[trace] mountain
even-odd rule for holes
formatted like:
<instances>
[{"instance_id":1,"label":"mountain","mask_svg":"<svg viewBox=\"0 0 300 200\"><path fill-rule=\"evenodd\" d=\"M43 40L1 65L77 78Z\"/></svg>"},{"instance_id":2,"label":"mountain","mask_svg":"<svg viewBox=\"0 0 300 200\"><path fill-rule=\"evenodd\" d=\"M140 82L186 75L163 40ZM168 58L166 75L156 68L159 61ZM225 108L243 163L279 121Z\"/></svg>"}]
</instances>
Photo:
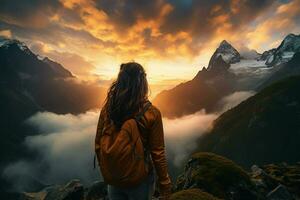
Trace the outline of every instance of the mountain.
<instances>
[{"instance_id":1,"label":"mountain","mask_svg":"<svg viewBox=\"0 0 300 200\"><path fill-rule=\"evenodd\" d=\"M300 51L300 35L290 34L286 36L279 46L279 47L274 50L270 50L273 51L268 57L267 55L266 63L267 65L272 66L277 65L281 63L289 61L293 56L295 53Z\"/></svg>"},{"instance_id":2,"label":"mountain","mask_svg":"<svg viewBox=\"0 0 300 200\"><path fill-rule=\"evenodd\" d=\"M45 79L52 78L64 78L73 77L70 71L67 70L60 65L52 61L48 59L40 60L38 56L31 52L29 48L23 43L17 40L2 39L4 40L0 40L0 63L1 67L0 68L1 72L0 76L2 81L4 80L11 81L11 77L15 82L17 78L18 80L33 78Z\"/></svg>"},{"instance_id":3,"label":"mountain","mask_svg":"<svg viewBox=\"0 0 300 200\"><path fill-rule=\"evenodd\" d=\"M80 113L93 108L99 107L103 98L103 89L95 84L81 82L74 77L71 72L66 69L60 64L51 60L48 58L40 59L40 57L31 52L29 48L21 41L4 39L0 41L0 83L3 88L9 88L20 93L26 93L29 98L42 109L53 112L60 113Z\"/></svg>"},{"instance_id":4,"label":"mountain","mask_svg":"<svg viewBox=\"0 0 300 200\"><path fill-rule=\"evenodd\" d=\"M261 90L266 87L270 85L275 82L280 80L291 76L300 75L300 52L296 52L293 56L291 60L290 60L286 63L279 64L276 68L275 72L273 73L263 81L263 83L258 86L256 90Z\"/></svg>"},{"instance_id":5,"label":"mountain","mask_svg":"<svg viewBox=\"0 0 300 200\"><path fill-rule=\"evenodd\" d=\"M224 61L228 64L231 64L236 63L240 61L241 57L238 51L230 44L225 40L223 40L220 44L219 46L214 53L211 58L208 65L208 70L209 70L213 69L214 63L217 59L221 56Z\"/></svg>"},{"instance_id":6,"label":"mountain","mask_svg":"<svg viewBox=\"0 0 300 200\"><path fill-rule=\"evenodd\" d=\"M207 151L216 153L227 157L244 166L248 167L255 163L259 164L283 162L297 163L300 159L299 145L300 145L300 92L296 92L300 90L300 76L294 77L290 77L279 82L273 84L240 104L232 109L224 113L214 122L213 129L199 140L198 147L200 151Z\"/></svg>"},{"instance_id":7,"label":"mountain","mask_svg":"<svg viewBox=\"0 0 300 200\"><path fill-rule=\"evenodd\" d=\"M299 70L297 66L299 66L299 61L294 60L290 62L300 50L299 46L300 42L300 37L294 34L288 34L283 40L280 45L276 48L271 49L265 52L257 57L255 56L251 59L250 57L246 58L242 52L242 59L237 63L231 64L229 71L233 72L238 78L237 90L252 90L259 91L274 82L286 77L299 74Z\"/></svg>"},{"instance_id":8,"label":"mountain","mask_svg":"<svg viewBox=\"0 0 300 200\"><path fill-rule=\"evenodd\" d=\"M0 126L0 154L1 158L0 163L0 172L9 162L13 162L19 158L24 158L33 155L24 148L23 144L25 137L32 135L39 134L38 130L31 127L25 123L28 118L37 112L42 111L47 111L61 114L68 113L81 113L91 109L99 108L103 99L104 91L101 87L93 83L81 82L74 77L71 72L66 69L61 65L47 58L43 59L31 52L29 48L22 42L15 40L0 40ZM0 179L0 189L1 187L1 181Z\"/></svg>"},{"instance_id":9,"label":"mountain","mask_svg":"<svg viewBox=\"0 0 300 200\"><path fill-rule=\"evenodd\" d=\"M245 91L252 90L259 91L268 85L283 78L299 74L298 63L297 58L292 59L296 53L300 51L300 35L288 34L278 47L264 52L262 55L253 50L247 49L241 54L230 44L225 40L222 41L211 57L207 68L203 68L192 80L178 85L171 89L163 91L154 98L154 102L162 111L164 117L179 117L187 114L191 114L203 109L209 112L215 111L217 102L224 96L236 91Z\"/></svg>"},{"instance_id":10,"label":"mountain","mask_svg":"<svg viewBox=\"0 0 300 200\"><path fill-rule=\"evenodd\" d=\"M45 57L42 61L50 66L55 73L59 74L63 74L67 77L74 77L71 72L67 70L60 64L51 60L47 57Z\"/></svg>"},{"instance_id":11,"label":"mountain","mask_svg":"<svg viewBox=\"0 0 300 200\"><path fill-rule=\"evenodd\" d=\"M170 90L166 90L160 93L154 98L153 103L159 107L165 117L172 118L194 113L202 109L204 109L209 112L213 111L217 102L224 96L230 93L234 90L235 76L231 73L225 70L220 70L217 72L212 70L210 71L205 68L203 68L192 80L178 85ZM221 69L225 66L220 66Z\"/></svg>"},{"instance_id":12,"label":"mountain","mask_svg":"<svg viewBox=\"0 0 300 200\"><path fill-rule=\"evenodd\" d=\"M225 61L224 60L222 56L223 55L217 55L219 56L214 59L211 59L210 62L210 68L208 68L208 71L215 72L213 73L225 72L229 69L230 65L230 64Z\"/></svg>"},{"instance_id":13,"label":"mountain","mask_svg":"<svg viewBox=\"0 0 300 200\"><path fill-rule=\"evenodd\" d=\"M165 117L172 118L194 113L204 108L208 113L214 110L217 103L222 97L229 94L235 90L236 76L232 73L228 71L230 64L228 63L236 62L239 55L233 47L225 41L223 41L210 60L210 67L206 69L205 67L200 71L197 74L192 80L180 84L169 90L163 91L154 98L153 103L159 107ZM232 52L234 52L234 56L232 56Z\"/></svg>"},{"instance_id":14,"label":"mountain","mask_svg":"<svg viewBox=\"0 0 300 200\"><path fill-rule=\"evenodd\" d=\"M257 59L260 60L266 61L275 53L276 49L276 48L274 48L263 52L262 55Z\"/></svg>"}]
</instances>

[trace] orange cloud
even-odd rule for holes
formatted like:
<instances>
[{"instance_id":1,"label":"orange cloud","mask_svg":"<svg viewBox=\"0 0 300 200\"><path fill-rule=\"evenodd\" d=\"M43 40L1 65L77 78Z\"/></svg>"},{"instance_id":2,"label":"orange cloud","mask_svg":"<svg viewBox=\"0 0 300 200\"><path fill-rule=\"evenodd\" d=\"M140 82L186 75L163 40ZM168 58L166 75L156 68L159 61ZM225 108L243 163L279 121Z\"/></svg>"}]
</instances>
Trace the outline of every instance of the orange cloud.
<instances>
[{"instance_id":1,"label":"orange cloud","mask_svg":"<svg viewBox=\"0 0 300 200\"><path fill-rule=\"evenodd\" d=\"M276 47L275 44L278 45L278 38L274 42L273 34L275 33L279 35L280 40L290 32L299 32L300 30L299 26L297 25L293 19L299 16L300 10L300 1L296 0L287 4L281 5L277 5L275 12L272 9L272 15L268 17L256 26L253 30L248 32L246 35L247 40L249 40L249 47L253 49L258 49L263 46L268 48L272 48ZM265 44L269 44L266 47Z\"/></svg>"},{"instance_id":2,"label":"orange cloud","mask_svg":"<svg viewBox=\"0 0 300 200\"><path fill-rule=\"evenodd\" d=\"M282 37L290 32L299 32L299 0L294 0L284 4L280 2L269 0L249 0L211 1L207 0L199 1L192 1L140 0L136 1L126 0L103 0L99 1L91 0L64 0L38 1L32 4L21 1L16 5L10 0L3 0L5 5L0 7L0 29L11 31L1 31L0 35L10 36L34 43L41 42L44 46L42 52L53 57L64 64L75 73L84 75L96 73L110 78L115 74L120 63L133 60L143 63L148 67L150 77L158 77L162 79L182 78L189 79L193 77L202 66L207 64L208 60L220 41L226 39L236 47L243 43L250 48L265 48L274 47ZM64 55L67 59L59 58L58 54ZM81 56L75 58L75 54ZM72 69L71 65L77 66ZM15 12L16 8L20 12Z\"/></svg>"},{"instance_id":3,"label":"orange cloud","mask_svg":"<svg viewBox=\"0 0 300 200\"><path fill-rule=\"evenodd\" d=\"M12 36L12 34L10 30L0 30L0 36L7 38L11 38Z\"/></svg>"}]
</instances>

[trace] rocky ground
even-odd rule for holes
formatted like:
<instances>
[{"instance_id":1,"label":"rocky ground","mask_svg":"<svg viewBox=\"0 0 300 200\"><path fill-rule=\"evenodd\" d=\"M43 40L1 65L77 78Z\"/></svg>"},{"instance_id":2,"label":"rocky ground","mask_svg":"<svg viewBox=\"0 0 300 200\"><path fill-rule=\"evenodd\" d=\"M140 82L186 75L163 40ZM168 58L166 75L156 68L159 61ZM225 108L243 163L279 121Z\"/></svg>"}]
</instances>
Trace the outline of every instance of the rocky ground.
<instances>
[{"instance_id":1,"label":"rocky ground","mask_svg":"<svg viewBox=\"0 0 300 200\"><path fill-rule=\"evenodd\" d=\"M81 183L79 180L74 179L65 185L57 185L49 186L45 188L41 191L36 193L23 193L20 198L22 200L104 200L108 199L107 196L107 185L102 182L96 182L89 187L90 188L85 188Z\"/></svg>"},{"instance_id":2,"label":"rocky ground","mask_svg":"<svg viewBox=\"0 0 300 200\"><path fill-rule=\"evenodd\" d=\"M178 178L175 187L174 199L195 199L208 200L212 199L241 200L254 200L258 199L275 200L296 200L300 199L300 163L293 165L289 165L285 163L264 165L264 166L252 165L250 172L247 172L232 161L226 158L210 153L195 153L186 165L183 173ZM194 188L200 189L198 192L192 189ZM180 198L177 198L176 194L181 194ZM214 198L206 194L210 193Z\"/></svg>"},{"instance_id":3,"label":"rocky ground","mask_svg":"<svg viewBox=\"0 0 300 200\"><path fill-rule=\"evenodd\" d=\"M174 192L171 198L173 200L217 200L221 199L232 200L258 200L262 199L271 200L296 200L300 199L300 163L289 165L285 163L264 165L260 166L253 165L248 172L232 161L228 159L218 155L210 153L195 153L191 158L186 165L182 174L178 177L174 187ZM46 187L42 191L35 193L23 193L20 199L25 200L104 200L108 199L106 185L102 182L96 182L86 189L78 180L73 180L65 185L55 185Z\"/></svg>"}]
</instances>

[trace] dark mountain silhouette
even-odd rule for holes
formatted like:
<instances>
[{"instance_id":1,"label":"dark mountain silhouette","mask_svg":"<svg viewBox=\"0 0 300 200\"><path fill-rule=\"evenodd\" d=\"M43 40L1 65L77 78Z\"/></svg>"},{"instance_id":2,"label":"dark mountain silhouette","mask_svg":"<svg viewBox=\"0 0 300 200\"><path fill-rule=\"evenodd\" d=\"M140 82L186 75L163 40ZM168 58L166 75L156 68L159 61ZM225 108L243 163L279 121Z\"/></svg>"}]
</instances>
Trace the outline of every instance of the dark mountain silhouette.
<instances>
[{"instance_id":1,"label":"dark mountain silhouette","mask_svg":"<svg viewBox=\"0 0 300 200\"><path fill-rule=\"evenodd\" d=\"M59 113L80 113L93 108L99 107L101 101L103 89L93 84L83 83L76 79L71 72L66 69L60 64L53 61L48 58L41 59L36 55L32 53L26 45L16 40L2 40L0 43L0 79L1 77L0 86L7 89L13 89L21 93L26 93L29 98L43 110Z\"/></svg>"},{"instance_id":2,"label":"dark mountain silhouette","mask_svg":"<svg viewBox=\"0 0 300 200\"><path fill-rule=\"evenodd\" d=\"M221 52L214 54L210 61L209 68L207 69L204 67L192 80L178 85L170 90L166 90L158 94L153 101L161 110L164 116L169 118L182 116L187 114L191 114L203 109L209 112L214 110L217 102L224 96L229 94L235 90L236 76L232 73L228 71L230 64L223 59L223 57L232 57L231 61L232 60L236 60L235 56L239 55L233 47L229 44L223 41L220 46L215 52ZM228 51L223 48L229 48Z\"/></svg>"},{"instance_id":3,"label":"dark mountain silhouette","mask_svg":"<svg viewBox=\"0 0 300 200\"><path fill-rule=\"evenodd\" d=\"M230 65L231 64L229 64L223 60L223 59L222 55L220 55L214 59L211 59L210 64L209 63L210 68L208 70L213 72L216 73L227 73L225 72L229 69Z\"/></svg>"},{"instance_id":4,"label":"dark mountain silhouette","mask_svg":"<svg viewBox=\"0 0 300 200\"><path fill-rule=\"evenodd\" d=\"M198 146L200 151L208 151L217 153L225 156L244 166L248 167L254 163L261 164L277 162L290 162L294 163L300 161L300 153L298 149L300 144L300 92L296 92L300 90L300 76L290 77L282 81L276 83L264 89L259 93L243 102L236 107L222 114L214 123L214 127L211 132L200 138Z\"/></svg>"},{"instance_id":5,"label":"dark mountain silhouette","mask_svg":"<svg viewBox=\"0 0 300 200\"><path fill-rule=\"evenodd\" d=\"M37 55L33 54L25 44L16 40L0 40L0 122L0 133L1 137L0 144L0 154L1 158L0 165L0 169L2 172L2 167L6 164L22 157L31 156L30 152L26 152L22 145L25 137L31 135L38 134L38 131L26 125L24 121L38 111L48 111L58 113L80 113L91 109L100 107L103 96L103 89L94 84L86 83L81 82L74 77L71 72L66 69L60 64L50 60L49 58L41 59Z\"/></svg>"},{"instance_id":6,"label":"dark mountain silhouette","mask_svg":"<svg viewBox=\"0 0 300 200\"><path fill-rule=\"evenodd\" d=\"M49 59L48 57L45 57L42 61L50 66L54 72L58 74L62 74L66 76L67 77L73 77L72 73L64 68L62 65Z\"/></svg>"},{"instance_id":7,"label":"dark mountain silhouette","mask_svg":"<svg viewBox=\"0 0 300 200\"><path fill-rule=\"evenodd\" d=\"M221 98L230 93L234 91L235 75L226 71L221 71L217 73L214 71L209 71L204 68L201 71L200 70L193 80L180 84L173 88L174 89L164 91L157 95L153 102L156 105L160 108L164 116L169 118L181 116L194 113L202 109L204 109L209 112L214 110L216 104Z\"/></svg>"},{"instance_id":8,"label":"dark mountain silhouette","mask_svg":"<svg viewBox=\"0 0 300 200\"><path fill-rule=\"evenodd\" d=\"M61 78L74 77L71 73L60 65L52 61L47 58L43 60L40 60L37 55L33 54L25 44L19 41L15 40L9 40L3 39L5 40L0 40L0 47L1 81L5 80L10 81L13 77L13 81L25 79L30 79L34 78L41 79L57 78Z\"/></svg>"}]
</instances>

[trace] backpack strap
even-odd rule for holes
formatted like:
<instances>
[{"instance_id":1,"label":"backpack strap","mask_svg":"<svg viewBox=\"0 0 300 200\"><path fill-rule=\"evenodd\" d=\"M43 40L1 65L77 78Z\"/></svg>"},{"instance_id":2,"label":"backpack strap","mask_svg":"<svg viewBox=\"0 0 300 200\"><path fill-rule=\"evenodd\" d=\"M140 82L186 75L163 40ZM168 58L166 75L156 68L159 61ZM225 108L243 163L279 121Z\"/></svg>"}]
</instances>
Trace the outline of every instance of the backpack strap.
<instances>
[{"instance_id":1,"label":"backpack strap","mask_svg":"<svg viewBox=\"0 0 300 200\"><path fill-rule=\"evenodd\" d=\"M143 108L143 110L138 114L134 117L135 120L140 133L142 133L146 131L146 128L141 119L143 119L141 118L145 116L144 115L148 109L149 109L152 104L150 101L147 101ZM148 165L150 161L150 153L149 149L148 144L143 144L144 147L145 161Z\"/></svg>"},{"instance_id":2,"label":"backpack strap","mask_svg":"<svg viewBox=\"0 0 300 200\"><path fill-rule=\"evenodd\" d=\"M145 116L144 115L148 109L149 109L152 104L150 101L147 101L143 108L143 110L134 117L134 119L136 122L138 128L140 132L141 133L145 132L146 128L144 123L143 123L141 119Z\"/></svg>"},{"instance_id":3,"label":"backpack strap","mask_svg":"<svg viewBox=\"0 0 300 200\"><path fill-rule=\"evenodd\" d=\"M96 153L94 153L93 165L93 169L96 169Z\"/></svg>"},{"instance_id":4,"label":"backpack strap","mask_svg":"<svg viewBox=\"0 0 300 200\"><path fill-rule=\"evenodd\" d=\"M135 116L134 118L137 122L141 122L139 120L143 117L146 112L150 107L152 104L152 103L148 100L145 104L142 111Z\"/></svg>"}]
</instances>

